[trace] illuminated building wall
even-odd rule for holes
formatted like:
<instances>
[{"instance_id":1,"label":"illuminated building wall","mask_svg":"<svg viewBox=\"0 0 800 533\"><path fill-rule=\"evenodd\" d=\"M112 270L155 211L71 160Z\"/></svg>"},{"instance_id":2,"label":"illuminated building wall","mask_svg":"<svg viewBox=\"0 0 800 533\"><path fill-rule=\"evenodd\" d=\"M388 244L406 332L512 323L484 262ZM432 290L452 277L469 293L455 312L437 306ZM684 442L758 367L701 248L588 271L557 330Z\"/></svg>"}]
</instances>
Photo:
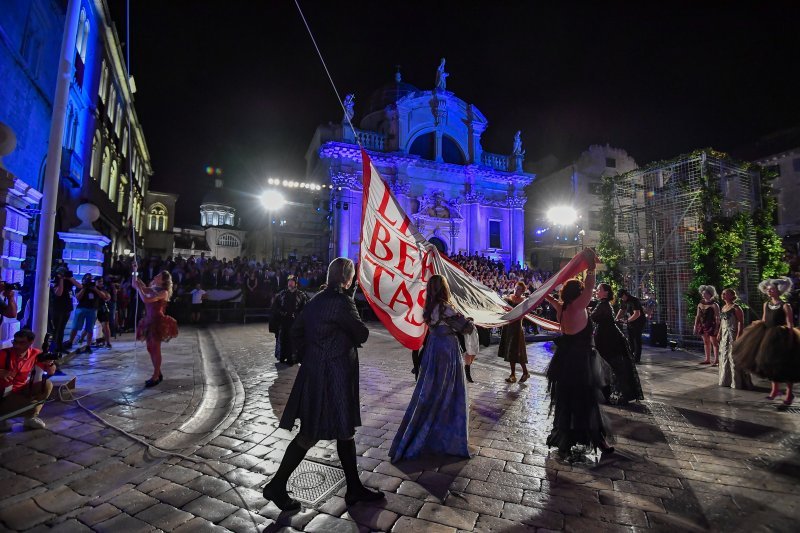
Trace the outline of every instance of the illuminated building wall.
<instances>
[{"instance_id":1,"label":"illuminated building wall","mask_svg":"<svg viewBox=\"0 0 800 533\"><path fill-rule=\"evenodd\" d=\"M358 257L362 195L361 158L356 136L407 212L426 238L447 254L466 253L482 253L509 264L524 264L524 207L526 200L524 188L533 181L535 175L521 171L524 154L519 144L510 155L485 152L481 144L481 137L489 122L477 108L444 89L422 90L401 81L399 72L394 81L375 92L355 134L346 123L322 125L317 129L306 155L308 180L330 183L331 235L330 256ZM509 134L509 149L514 144Z\"/></svg>"}]
</instances>

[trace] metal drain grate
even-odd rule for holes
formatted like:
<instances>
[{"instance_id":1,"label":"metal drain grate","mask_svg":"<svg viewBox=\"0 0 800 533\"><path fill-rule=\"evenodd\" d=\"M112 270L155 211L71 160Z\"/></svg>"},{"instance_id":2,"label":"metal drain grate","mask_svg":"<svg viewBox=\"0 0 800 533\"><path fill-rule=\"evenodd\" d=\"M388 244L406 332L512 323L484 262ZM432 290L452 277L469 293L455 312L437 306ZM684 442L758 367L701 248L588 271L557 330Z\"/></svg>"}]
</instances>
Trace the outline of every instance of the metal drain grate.
<instances>
[{"instance_id":1,"label":"metal drain grate","mask_svg":"<svg viewBox=\"0 0 800 533\"><path fill-rule=\"evenodd\" d=\"M302 502L313 505L337 491L345 481L343 469L307 460L303 460L290 477L287 484L287 490L291 492L292 497Z\"/></svg>"},{"instance_id":2,"label":"metal drain grate","mask_svg":"<svg viewBox=\"0 0 800 533\"><path fill-rule=\"evenodd\" d=\"M796 414L800 414L800 407L795 407L779 406L777 409L778 411L791 413Z\"/></svg>"}]
</instances>

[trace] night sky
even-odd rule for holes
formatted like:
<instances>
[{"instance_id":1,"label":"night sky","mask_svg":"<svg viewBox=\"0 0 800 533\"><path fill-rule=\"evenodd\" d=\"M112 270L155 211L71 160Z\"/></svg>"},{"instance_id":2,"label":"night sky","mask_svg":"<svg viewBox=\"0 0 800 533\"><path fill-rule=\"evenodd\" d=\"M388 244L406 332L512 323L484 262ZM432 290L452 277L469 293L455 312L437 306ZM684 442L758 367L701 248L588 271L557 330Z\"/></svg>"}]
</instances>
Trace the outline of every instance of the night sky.
<instances>
[{"instance_id":1,"label":"night sky","mask_svg":"<svg viewBox=\"0 0 800 533\"><path fill-rule=\"evenodd\" d=\"M454 2L302 1L301 5L341 94L356 93L356 122L361 119L373 90L394 79L395 65L401 65L403 80L422 89L432 89L439 58L447 58L447 89L479 108L490 122L482 140L485 151L510 153L515 131L521 129L528 164L552 154L567 165L591 144L609 144L626 149L640 165L706 146L737 154L764 136L800 124L798 73L800 62L800 5L796 2L754 2L748 7L730 2L593 2L591 6L562 2L557 7L531 1ZM178 193L178 224L199 224L198 203L204 191L204 166L223 167L228 187L257 193L267 176L304 178L304 154L318 124L341 120L341 110L292 0L131 0L131 71L137 84L136 105L153 161L152 189ZM125 38L125 0L109 0L121 40Z\"/></svg>"}]
</instances>

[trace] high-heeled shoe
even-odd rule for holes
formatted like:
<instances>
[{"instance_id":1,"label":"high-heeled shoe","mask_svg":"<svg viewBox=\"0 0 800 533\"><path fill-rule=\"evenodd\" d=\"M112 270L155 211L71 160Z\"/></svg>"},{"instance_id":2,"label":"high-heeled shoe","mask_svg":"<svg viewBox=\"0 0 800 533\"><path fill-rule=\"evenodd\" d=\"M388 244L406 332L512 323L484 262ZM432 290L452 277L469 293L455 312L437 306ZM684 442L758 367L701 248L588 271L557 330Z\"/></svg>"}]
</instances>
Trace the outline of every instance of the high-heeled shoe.
<instances>
[{"instance_id":1,"label":"high-heeled shoe","mask_svg":"<svg viewBox=\"0 0 800 533\"><path fill-rule=\"evenodd\" d=\"M777 397L782 395L783 394L778 391L774 392L764 398L767 399L771 401L775 399Z\"/></svg>"},{"instance_id":2,"label":"high-heeled shoe","mask_svg":"<svg viewBox=\"0 0 800 533\"><path fill-rule=\"evenodd\" d=\"M521 383L523 383L529 379L530 375L528 372L525 372L520 378L518 382Z\"/></svg>"},{"instance_id":3,"label":"high-heeled shoe","mask_svg":"<svg viewBox=\"0 0 800 533\"><path fill-rule=\"evenodd\" d=\"M145 387L149 388L155 386L159 384L163 381L163 375L159 373L159 378L156 380L150 379L146 380L145 385Z\"/></svg>"},{"instance_id":4,"label":"high-heeled shoe","mask_svg":"<svg viewBox=\"0 0 800 533\"><path fill-rule=\"evenodd\" d=\"M794 397L794 394L789 394L791 395L787 395L786 399L782 402L783 405L788 407L792 405Z\"/></svg>"},{"instance_id":5,"label":"high-heeled shoe","mask_svg":"<svg viewBox=\"0 0 800 533\"><path fill-rule=\"evenodd\" d=\"M504 380L508 383L516 383L517 381L517 379L515 375L512 375L507 378Z\"/></svg>"}]
</instances>

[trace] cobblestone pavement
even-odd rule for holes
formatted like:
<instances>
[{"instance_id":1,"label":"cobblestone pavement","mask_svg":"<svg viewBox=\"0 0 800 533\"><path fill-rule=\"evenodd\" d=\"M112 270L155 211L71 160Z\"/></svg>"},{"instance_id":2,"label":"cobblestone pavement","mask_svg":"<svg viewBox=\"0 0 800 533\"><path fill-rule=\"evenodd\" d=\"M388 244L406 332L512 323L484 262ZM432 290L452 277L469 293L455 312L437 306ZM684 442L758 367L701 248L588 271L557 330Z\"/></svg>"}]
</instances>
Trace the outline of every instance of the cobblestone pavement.
<instances>
[{"instance_id":1,"label":"cobblestone pavement","mask_svg":"<svg viewBox=\"0 0 800 533\"><path fill-rule=\"evenodd\" d=\"M185 327L180 337L165 347L165 382L151 390L140 387L150 365L143 348L134 359L128 343L116 343L116 353L75 360L68 366L79 378L77 394L108 388L114 389L85 399L83 403L130 432L191 455L193 460L162 456L102 425L74 404L49 403L43 414L49 429L0 435L0 522L12 530L111 531L370 531L528 531L541 530L596 531L665 530L790 531L800 516L799 473L800 415L777 410L763 398L767 391L735 391L716 387L716 369L698 365L698 355L647 348L640 370L647 400L629 407L604 407L616 430L618 453L599 461L594 454L573 465L557 461L543 445L550 427L543 371L549 359L549 342L528 345L533 378L523 385L504 383L508 371L490 347L473 366L470 442L477 454L471 459L433 458L391 465L386 454L414 388L409 357L379 325L373 325L370 340L360 353L363 424L356 437L363 483L387 492L386 502L345 508L343 490L314 507L288 516L261 498L260 487L274 472L293 434L276 427L297 369L275 364L272 335L260 324L224 325L197 331ZM308 459L336 465L335 442L322 442L310 451Z\"/></svg>"}]
</instances>

